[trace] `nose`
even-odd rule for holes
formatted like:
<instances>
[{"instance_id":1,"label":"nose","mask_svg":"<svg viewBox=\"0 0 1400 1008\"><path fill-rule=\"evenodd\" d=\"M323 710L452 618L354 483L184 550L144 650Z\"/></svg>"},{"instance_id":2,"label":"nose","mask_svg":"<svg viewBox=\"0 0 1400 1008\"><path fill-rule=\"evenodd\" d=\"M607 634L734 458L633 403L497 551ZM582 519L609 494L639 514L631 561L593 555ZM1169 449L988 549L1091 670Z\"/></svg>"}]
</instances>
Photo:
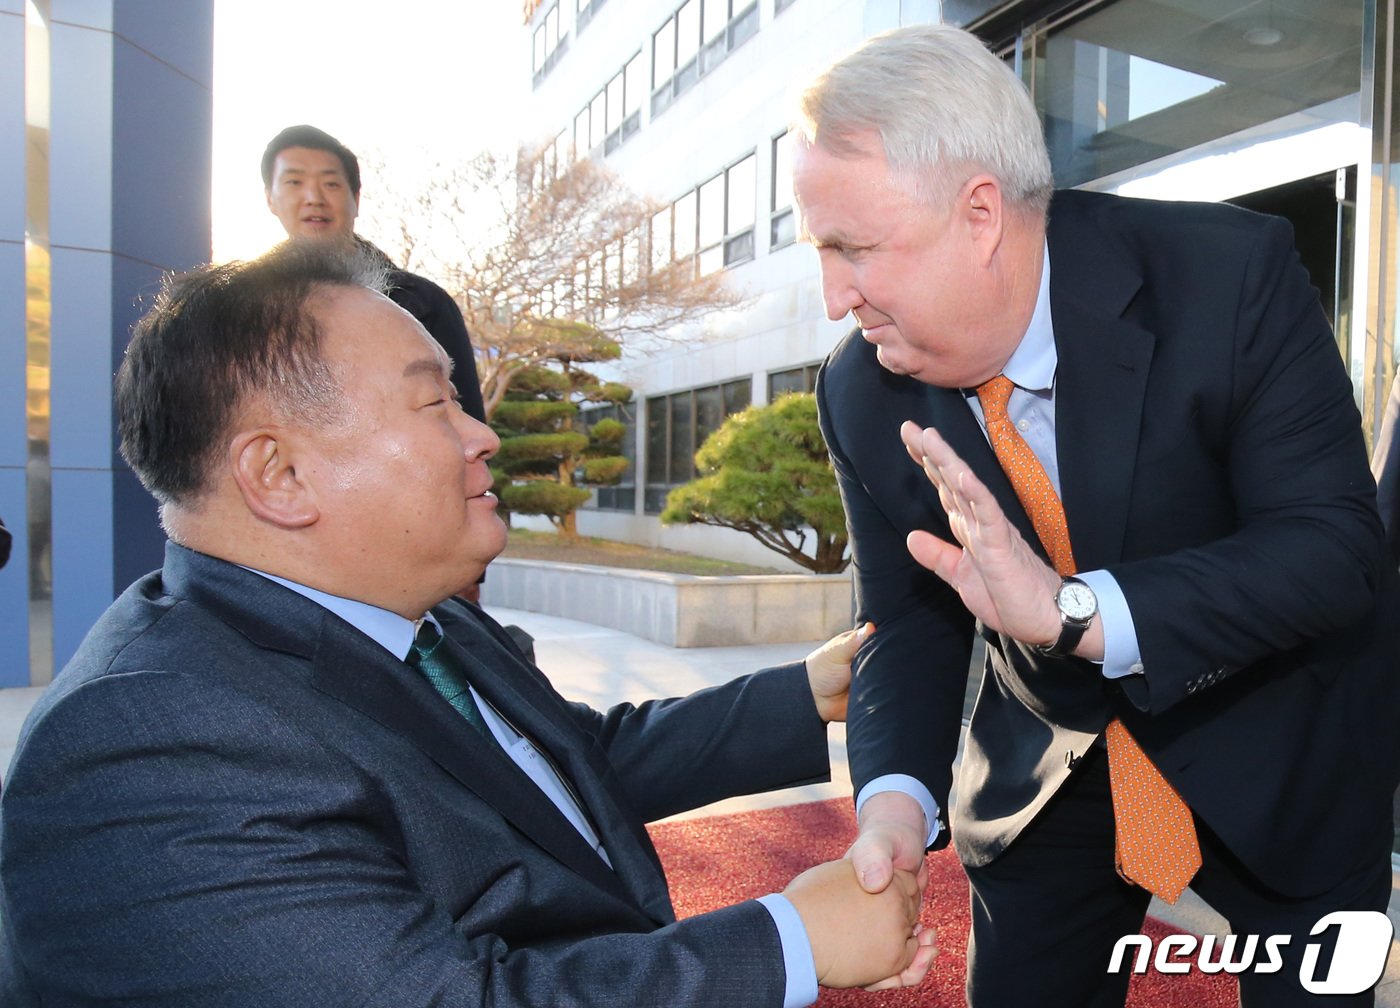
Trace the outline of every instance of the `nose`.
<instances>
[{"instance_id":1,"label":"nose","mask_svg":"<svg viewBox=\"0 0 1400 1008\"><path fill-rule=\"evenodd\" d=\"M464 453L468 461L485 461L493 457L500 448L500 438L488 425L461 411L459 406L458 421L458 428L461 433Z\"/></svg>"},{"instance_id":2,"label":"nose","mask_svg":"<svg viewBox=\"0 0 1400 1008\"><path fill-rule=\"evenodd\" d=\"M302 188L303 201L308 204L315 205L319 205L324 202L322 189L320 183L313 180Z\"/></svg>"},{"instance_id":3,"label":"nose","mask_svg":"<svg viewBox=\"0 0 1400 1008\"><path fill-rule=\"evenodd\" d=\"M856 287L851 269L835 250L823 250L820 257L820 269L823 297L827 317L833 321L840 321L863 303L863 298Z\"/></svg>"}]
</instances>

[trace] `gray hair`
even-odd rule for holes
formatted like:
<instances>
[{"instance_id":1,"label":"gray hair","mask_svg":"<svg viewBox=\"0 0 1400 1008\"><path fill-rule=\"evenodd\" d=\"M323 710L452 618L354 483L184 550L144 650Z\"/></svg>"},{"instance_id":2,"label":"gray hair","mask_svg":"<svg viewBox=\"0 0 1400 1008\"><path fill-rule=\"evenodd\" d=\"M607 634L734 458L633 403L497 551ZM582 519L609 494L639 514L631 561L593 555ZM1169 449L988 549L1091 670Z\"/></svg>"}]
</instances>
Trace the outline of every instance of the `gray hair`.
<instances>
[{"instance_id":1,"label":"gray hair","mask_svg":"<svg viewBox=\"0 0 1400 1008\"><path fill-rule=\"evenodd\" d=\"M929 201L950 197L965 178L949 176L984 171L996 176L1014 206L1044 215L1054 182L1040 122L1027 92L1011 70L970 33L948 25L930 24L899 28L873 37L823 72L800 96L798 127L806 140L840 157L859 152L853 135L868 130L878 131L891 173L908 179L917 195Z\"/></svg>"}]
</instances>

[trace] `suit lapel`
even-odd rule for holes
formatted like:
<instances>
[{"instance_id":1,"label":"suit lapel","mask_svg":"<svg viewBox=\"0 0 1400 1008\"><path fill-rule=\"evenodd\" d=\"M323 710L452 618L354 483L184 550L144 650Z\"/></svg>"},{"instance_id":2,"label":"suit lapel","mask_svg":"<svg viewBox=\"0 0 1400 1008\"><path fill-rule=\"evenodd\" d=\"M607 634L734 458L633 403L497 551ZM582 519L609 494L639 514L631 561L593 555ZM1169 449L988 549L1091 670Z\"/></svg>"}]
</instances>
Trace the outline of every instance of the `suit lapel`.
<instances>
[{"instance_id":1,"label":"suit lapel","mask_svg":"<svg viewBox=\"0 0 1400 1008\"><path fill-rule=\"evenodd\" d=\"M516 829L569 868L600 887L623 893L618 879L556 807L506 754L483 738L446 704L426 680L335 616L327 613L313 660L312 686L410 741L431 760L507 819Z\"/></svg>"},{"instance_id":2,"label":"suit lapel","mask_svg":"<svg viewBox=\"0 0 1400 1008\"><path fill-rule=\"evenodd\" d=\"M1076 562L1082 570L1098 569L1121 558L1136 466L1144 405L1155 338L1125 317L1144 280L1128 264L1132 257L1113 253L1117 243L1073 204L1063 205L1059 195L1051 213L1048 236L1051 258L1051 308L1058 359L1055 395L1056 441L1062 496ZM1098 258L1089 250L1103 250Z\"/></svg>"},{"instance_id":3,"label":"suit lapel","mask_svg":"<svg viewBox=\"0 0 1400 1008\"><path fill-rule=\"evenodd\" d=\"M476 687L505 717L549 756L576 796L597 831L615 871L635 902L661 925L675 920L663 870L646 830L615 791L612 768L596 743L576 727L560 698L537 671L516 655L490 623L470 610L463 617L446 608L436 610L450 641L457 641L470 656L472 668L479 671Z\"/></svg>"},{"instance_id":4,"label":"suit lapel","mask_svg":"<svg viewBox=\"0 0 1400 1008\"><path fill-rule=\"evenodd\" d=\"M1055 321L1060 364L1056 392L1056 439L1064 505L1076 562L1083 571L1100 568L1121 558L1138 449L1143 407L1153 345L1151 336L1125 322L1097 320L1068 308Z\"/></svg>"}]
</instances>

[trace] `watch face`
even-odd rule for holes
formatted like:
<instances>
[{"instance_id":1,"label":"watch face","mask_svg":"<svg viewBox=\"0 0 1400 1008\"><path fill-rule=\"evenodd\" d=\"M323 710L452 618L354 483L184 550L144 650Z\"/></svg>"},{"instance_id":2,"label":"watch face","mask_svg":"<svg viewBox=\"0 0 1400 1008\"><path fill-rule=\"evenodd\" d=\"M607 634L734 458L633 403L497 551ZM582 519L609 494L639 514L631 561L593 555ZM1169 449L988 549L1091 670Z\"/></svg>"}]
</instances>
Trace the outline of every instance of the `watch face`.
<instances>
[{"instance_id":1,"label":"watch face","mask_svg":"<svg viewBox=\"0 0 1400 1008\"><path fill-rule=\"evenodd\" d=\"M1057 598L1058 605L1062 613L1068 618L1079 621L1090 619L1097 610L1096 597L1088 585L1074 581L1067 581L1062 585Z\"/></svg>"}]
</instances>

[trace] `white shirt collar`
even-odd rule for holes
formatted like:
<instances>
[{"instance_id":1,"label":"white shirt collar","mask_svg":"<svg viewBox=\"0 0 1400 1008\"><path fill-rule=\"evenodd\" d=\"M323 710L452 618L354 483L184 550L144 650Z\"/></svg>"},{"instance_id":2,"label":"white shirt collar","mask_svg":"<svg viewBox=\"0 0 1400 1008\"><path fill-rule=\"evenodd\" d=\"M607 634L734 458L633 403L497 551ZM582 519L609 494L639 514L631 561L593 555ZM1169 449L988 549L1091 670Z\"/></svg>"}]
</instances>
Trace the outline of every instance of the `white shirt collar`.
<instances>
[{"instance_id":1,"label":"white shirt collar","mask_svg":"<svg viewBox=\"0 0 1400 1008\"><path fill-rule=\"evenodd\" d=\"M279 584L317 603L360 631L401 660L408 654L422 620L412 621L396 613L359 601L337 596L249 567L245 568ZM425 618L438 625L437 620L428 613Z\"/></svg>"},{"instance_id":2,"label":"white shirt collar","mask_svg":"<svg viewBox=\"0 0 1400 1008\"><path fill-rule=\"evenodd\" d=\"M1050 263L1047 243L1043 255L1043 264L1036 304L1028 327L1021 341L1003 369L1003 373L1019 387L1031 391L1052 391L1057 358L1050 308Z\"/></svg>"}]
</instances>

